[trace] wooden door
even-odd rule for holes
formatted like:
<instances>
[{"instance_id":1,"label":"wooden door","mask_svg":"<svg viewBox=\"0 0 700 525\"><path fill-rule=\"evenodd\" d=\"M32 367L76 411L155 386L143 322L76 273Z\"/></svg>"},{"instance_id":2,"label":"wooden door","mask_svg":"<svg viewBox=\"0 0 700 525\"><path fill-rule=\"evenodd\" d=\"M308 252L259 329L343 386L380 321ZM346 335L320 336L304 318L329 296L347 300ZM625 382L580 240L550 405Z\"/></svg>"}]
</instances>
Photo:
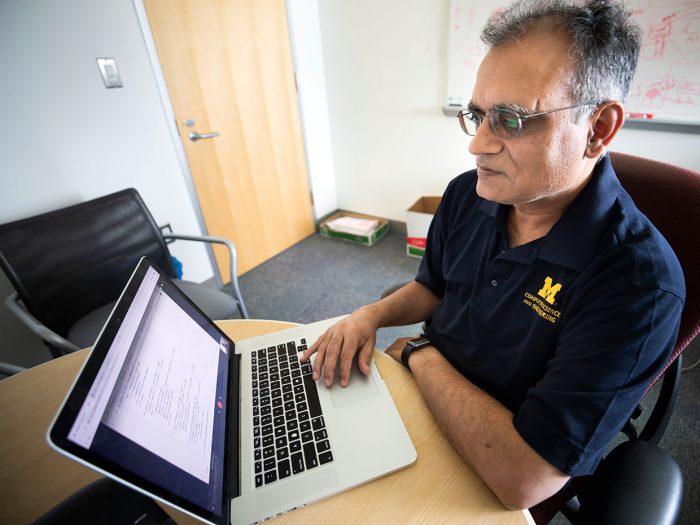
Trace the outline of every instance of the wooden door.
<instances>
[{"instance_id":1,"label":"wooden door","mask_svg":"<svg viewBox=\"0 0 700 525\"><path fill-rule=\"evenodd\" d=\"M145 5L202 211L209 234L229 238L236 244L239 257L238 274L244 273L314 232L311 197L305 162L285 6L284 0L145 0ZM225 251L216 249L216 257L224 280L228 278L228 259ZM191 132L204 133L219 132L217 137L193 141L188 137Z\"/></svg>"}]
</instances>

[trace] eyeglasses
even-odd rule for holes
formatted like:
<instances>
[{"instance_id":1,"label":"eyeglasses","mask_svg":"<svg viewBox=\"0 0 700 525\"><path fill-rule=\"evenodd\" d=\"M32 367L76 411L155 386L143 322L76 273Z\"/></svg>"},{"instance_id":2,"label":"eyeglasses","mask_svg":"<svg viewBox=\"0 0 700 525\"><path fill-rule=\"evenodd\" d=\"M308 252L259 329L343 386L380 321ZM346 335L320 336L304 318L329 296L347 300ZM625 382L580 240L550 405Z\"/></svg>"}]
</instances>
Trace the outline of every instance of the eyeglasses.
<instances>
[{"instance_id":1,"label":"eyeglasses","mask_svg":"<svg viewBox=\"0 0 700 525\"><path fill-rule=\"evenodd\" d=\"M492 129L495 135L504 140L511 140L517 138L520 134L523 128L523 123L533 118L556 112L577 108L589 106L594 107L599 105L596 103L585 103L572 106L524 115L512 110L497 108L492 110L487 114L482 114L470 109L461 110L458 114L458 118L462 129L468 136L475 136L478 129L486 116L488 118Z\"/></svg>"}]
</instances>

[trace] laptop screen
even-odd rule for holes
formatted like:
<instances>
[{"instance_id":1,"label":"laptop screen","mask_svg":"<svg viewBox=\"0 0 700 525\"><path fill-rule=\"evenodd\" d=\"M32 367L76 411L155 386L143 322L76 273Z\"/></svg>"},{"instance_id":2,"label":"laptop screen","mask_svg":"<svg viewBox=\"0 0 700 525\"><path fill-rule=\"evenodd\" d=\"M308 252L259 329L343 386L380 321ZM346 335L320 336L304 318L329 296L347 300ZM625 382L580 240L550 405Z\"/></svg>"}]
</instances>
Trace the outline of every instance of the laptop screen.
<instances>
[{"instance_id":1,"label":"laptop screen","mask_svg":"<svg viewBox=\"0 0 700 525\"><path fill-rule=\"evenodd\" d=\"M67 409L75 416L64 422L67 445L75 451L81 449L90 455L85 458L130 482L190 510L195 506L199 516L221 518L225 510L226 479L227 397L229 362L233 347L231 341L175 288L171 281L143 260L119 303L103 332L77 385L83 382L84 389L77 389L79 400L69 398Z\"/></svg>"}]
</instances>

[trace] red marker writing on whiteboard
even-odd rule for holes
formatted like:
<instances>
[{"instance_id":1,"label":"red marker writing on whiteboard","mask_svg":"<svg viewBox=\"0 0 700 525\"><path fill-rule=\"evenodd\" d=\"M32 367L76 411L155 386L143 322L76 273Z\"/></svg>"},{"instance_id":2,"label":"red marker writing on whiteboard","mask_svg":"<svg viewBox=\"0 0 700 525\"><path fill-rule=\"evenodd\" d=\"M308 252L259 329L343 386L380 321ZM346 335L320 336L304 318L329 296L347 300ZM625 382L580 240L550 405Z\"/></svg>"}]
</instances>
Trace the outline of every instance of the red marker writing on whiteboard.
<instances>
[{"instance_id":1,"label":"red marker writing on whiteboard","mask_svg":"<svg viewBox=\"0 0 700 525\"><path fill-rule=\"evenodd\" d=\"M627 113L626 116L628 118L651 119L652 119L654 115L650 113Z\"/></svg>"}]
</instances>

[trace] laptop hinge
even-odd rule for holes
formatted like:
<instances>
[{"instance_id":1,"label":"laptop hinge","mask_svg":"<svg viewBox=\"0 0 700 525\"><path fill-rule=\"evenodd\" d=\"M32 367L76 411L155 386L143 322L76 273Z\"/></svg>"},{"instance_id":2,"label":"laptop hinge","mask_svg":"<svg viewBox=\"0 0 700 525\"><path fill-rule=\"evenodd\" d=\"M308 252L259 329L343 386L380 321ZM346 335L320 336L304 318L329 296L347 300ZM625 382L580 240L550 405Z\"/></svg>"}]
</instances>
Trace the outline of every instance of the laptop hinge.
<instances>
[{"instance_id":1,"label":"laptop hinge","mask_svg":"<svg viewBox=\"0 0 700 525\"><path fill-rule=\"evenodd\" d=\"M228 485L227 496L228 504L234 498L240 495L241 480L240 479L240 445L241 441L240 430L240 374L241 358L240 354L234 353L232 348L230 376L228 398L228 430L229 437L228 448L228 464L226 468L228 472Z\"/></svg>"}]
</instances>

